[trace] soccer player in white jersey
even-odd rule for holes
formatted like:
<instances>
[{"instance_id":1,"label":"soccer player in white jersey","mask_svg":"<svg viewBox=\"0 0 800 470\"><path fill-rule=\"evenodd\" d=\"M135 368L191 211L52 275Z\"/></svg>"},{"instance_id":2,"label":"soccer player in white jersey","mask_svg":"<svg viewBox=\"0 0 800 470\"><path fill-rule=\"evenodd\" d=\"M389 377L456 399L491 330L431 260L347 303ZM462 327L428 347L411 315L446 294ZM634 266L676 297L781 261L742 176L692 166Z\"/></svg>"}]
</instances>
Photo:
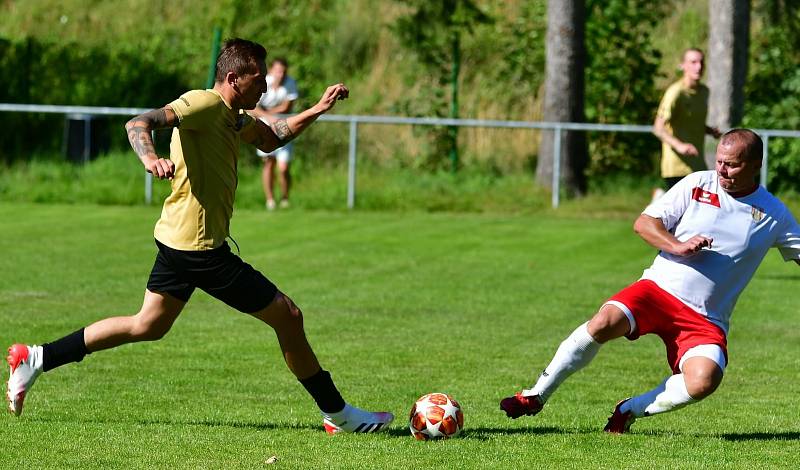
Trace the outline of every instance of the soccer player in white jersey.
<instances>
[{"instance_id":1,"label":"soccer player in white jersey","mask_svg":"<svg viewBox=\"0 0 800 470\"><path fill-rule=\"evenodd\" d=\"M667 359L673 373L654 389L618 403L603 430L613 433L626 433L635 419L678 409L708 397L720 385L728 359L726 341L730 317L737 298L751 278L770 247L777 247L786 261L792 260L800 265L800 227L784 204L757 183L762 161L763 142L756 133L747 129L732 129L722 136L716 152L716 170L695 172L685 177L662 197L647 207L635 222L634 229L646 242L660 250L652 265L644 271L642 278L610 298L588 322L581 325L562 342L551 361L533 386L501 401L500 406L511 419L538 413L555 390L568 376L590 363L603 343L624 336L630 340L649 333L659 335L667 347Z\"/></svg>"}]
</instances>

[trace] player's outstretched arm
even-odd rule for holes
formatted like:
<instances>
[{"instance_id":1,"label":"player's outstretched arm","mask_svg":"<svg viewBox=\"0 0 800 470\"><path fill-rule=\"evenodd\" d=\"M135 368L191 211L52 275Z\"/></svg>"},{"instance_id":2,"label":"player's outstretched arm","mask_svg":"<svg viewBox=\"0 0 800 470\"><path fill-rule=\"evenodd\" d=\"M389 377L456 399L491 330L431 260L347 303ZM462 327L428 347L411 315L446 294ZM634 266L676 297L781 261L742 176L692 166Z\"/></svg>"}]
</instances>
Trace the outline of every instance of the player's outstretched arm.
<instances>
[{"instance_id":1,"label":"player's outstretched arm","mask_svg":"<svg viewBox=\"0 0 800 470\"><path fill-rule=\"evenodd\" d=\"M170 159L159 158L155 151L151 133L154 130L178 126L179 121L177 116L169 105L159 109L152 110L135 117L128 121L125 126L130 144L147 171L160 179L174 177L174 164Z\"/></svg>"},{"instance_id":2,"label":"player's outstretched arm","mask_svg":"<svg viewBox=\"0 0 800 470\"><path fill-rule=\"evenodd\" d=\"M276 120L269 126L261 122L257 122L257 132L248 142L265 152L270 152L286 144L296 137L316 120L320 116L334 107L336 101L346 99L349 95L349 89L343 84L339 83L328 87L317 104L293 116Z\"/></svg>"},{"instance_id":3,"label":"player's outstretched arm","mask_svg":"<svg viewBox=\"0 0 800 470\"><path fill-rule=\"evenodd\" d=\"M660 219L643 214L637 218L634 224L634 231L649 244L659 250L678 256L690 256L698 252L705 247L711 247L713 239L700 235L696 235L683 242L679 241L673 234L668 231Z\"/></svg>"}]
</instances>

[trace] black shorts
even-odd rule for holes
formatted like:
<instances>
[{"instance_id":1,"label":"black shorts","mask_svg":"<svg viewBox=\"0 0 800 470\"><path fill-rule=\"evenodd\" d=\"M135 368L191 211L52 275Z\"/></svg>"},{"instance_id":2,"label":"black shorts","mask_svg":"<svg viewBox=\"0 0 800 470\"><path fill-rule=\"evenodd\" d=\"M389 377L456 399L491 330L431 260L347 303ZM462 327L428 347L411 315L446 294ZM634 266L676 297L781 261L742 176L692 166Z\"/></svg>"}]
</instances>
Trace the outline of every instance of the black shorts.
<instances>
[{"instance_id":1,"label":"black shorts","mask_svg":"<svg viewBox=\"0 0 800 470\"><path fill-rule=\"evenodd\" d=\"M276 286L258 271L231 252L227 242L215 249L202 251L185 251L173 249L155 240L159 250L147 284L147 289L153 292L166 293L183 301L188 301L195 288L199 288L230 306L244 313L255 313L268 306L274 299L277 292Z\"/></svg>"},{"instance_id":2,"label":"black shorts","mask_svg":"<svg viewBox=\"0 0 800 470\"><path fill-rule=\"evenodd\" d=\"M664 180L666 186L666 190L670 189L681 180L684 178L682 177L665 177Z\"/></svg>"}]
</instances>

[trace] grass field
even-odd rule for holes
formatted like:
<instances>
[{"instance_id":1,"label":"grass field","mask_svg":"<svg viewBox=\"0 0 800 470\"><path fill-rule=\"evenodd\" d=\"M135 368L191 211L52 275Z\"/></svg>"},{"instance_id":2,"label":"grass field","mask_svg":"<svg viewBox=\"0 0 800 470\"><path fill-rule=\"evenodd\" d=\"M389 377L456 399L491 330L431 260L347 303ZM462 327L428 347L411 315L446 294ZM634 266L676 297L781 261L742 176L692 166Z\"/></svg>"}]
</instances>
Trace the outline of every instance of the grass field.
<instances>
[{"instance_id":1,"label":"grass field","mask_svg":"<svg viewBox=\"0 0 800 470\"><path fill-rule=\"evenodd\" d=\"M0 416L0 468L748 468L797 468L800 451L800 332L797 328L800 270L771 252L738 303L730 338L730 366L720 390L706 401L675 413L639 420L630 435L610 436L600 431L617 400L653 387L669 372L657 337L606 345L592 365L566 382L538 417L510 421L498 409L499 399L529 385L549 359L560 341L608 296L637 278L655 253L630 231L633 214L610 218L580 218L549 213L517 215L289 211L271 214L253 210L238 210L231 226L244 258L267 274L304 309L309 340L350 403L393 412L399 417L387 434L326 436L312 401L283 365L273 332L198 291L166 339L98 353L42 376L29 396L23 417ZM0 344L50 341L105 316L137 311L155 252L151 234L159 208L0 203ZM406 416L415 398L428 391L446 391L462 402L467 424L460 438L441 442L416 442L407 431Z\"/></svg>"}]
</instances>

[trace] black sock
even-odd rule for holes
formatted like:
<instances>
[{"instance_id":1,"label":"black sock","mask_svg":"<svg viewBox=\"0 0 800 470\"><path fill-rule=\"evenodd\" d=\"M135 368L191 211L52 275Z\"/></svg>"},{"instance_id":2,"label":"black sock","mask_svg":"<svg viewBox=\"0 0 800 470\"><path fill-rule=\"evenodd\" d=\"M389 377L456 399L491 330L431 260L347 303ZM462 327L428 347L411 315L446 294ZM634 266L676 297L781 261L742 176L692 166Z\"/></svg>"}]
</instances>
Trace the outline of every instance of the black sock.
<instances>
[{"instance_id":1,"label":"black sock","mask_svg":"<svg viewBox=\"0 0 800 470\"><path fill-rule=\"evenodd\" d=\"M42 344L43 352L43 371L47 371L68 363L75 362L79 362L89 353L84 340L84 328L81 329L51 343Z\"/></svg>"},{"instance_id":2,"label":"black sock","mask_svg":"<svg viewBox=\"0 0 800 470\"><path fill-rule=\"evenodd\" d=\"M335 413L343 410L345 406L345 402L333 382L328 371L321 369L317 374L305 379L299 380L316 402L320 410L325 413Z\"/></svg>"}]
</instances>

